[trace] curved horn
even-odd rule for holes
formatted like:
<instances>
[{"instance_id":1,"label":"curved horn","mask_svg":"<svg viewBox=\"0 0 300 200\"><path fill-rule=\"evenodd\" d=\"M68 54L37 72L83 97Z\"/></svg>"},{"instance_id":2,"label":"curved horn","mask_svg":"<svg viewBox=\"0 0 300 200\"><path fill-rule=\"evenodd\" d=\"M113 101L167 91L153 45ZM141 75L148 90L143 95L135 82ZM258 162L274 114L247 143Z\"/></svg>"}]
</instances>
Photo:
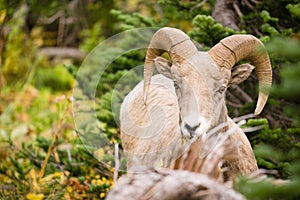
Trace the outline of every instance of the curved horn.
<instances>
[{"instance_id":1,"label":"curved horn","mask_svg":"<svg viewBox=\"0 0 300 200\"><path fill-rule=\"evenodd\" d=\"M165 52L169 52L172 62L177 62L181 63L182 60L194 54L197 50L195 46L190 39L185 33L178 29L165 27L158 30L153 36L149 45L148 50L146 56L144 68L144 103L146 106L147 97L152 75L155 69L154 60L156 57L161 55Z\"/></svg>"},{"instance_id":2,"label":"curved horn","mask_svg":"<svg viewBox=\"0 0 300 200\"><path fill-rule=\"evenodd\" d=\"M235 64L241 60L247 60L251 62L255 67L259 83L259 94L255 111L254 115L260 114L268 99L269 93L266 89L271 87L272 83L272 70L271 65L268 54L263 44L260 40L255 37L251 35L234 35L226 38L222 40L212 48L209 52L211 57L220 68L224 67L230 70Z\"/></svg>"}]
</instances>

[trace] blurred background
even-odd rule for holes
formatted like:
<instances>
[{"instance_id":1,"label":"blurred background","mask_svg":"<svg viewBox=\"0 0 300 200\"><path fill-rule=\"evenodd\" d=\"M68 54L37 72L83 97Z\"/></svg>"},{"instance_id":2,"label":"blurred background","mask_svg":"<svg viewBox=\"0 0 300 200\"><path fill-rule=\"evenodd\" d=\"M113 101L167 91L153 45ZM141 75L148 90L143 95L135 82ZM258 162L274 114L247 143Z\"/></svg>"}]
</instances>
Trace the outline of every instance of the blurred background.
<instances>
[{"instance_id":1,"label":"blurred background","mask_svg":"<svg viewBox=\"0 0 300 200\"><path fill-rule=\"evenodd\" d=\"M299 103L300 89L300 3L296 0L153 0L146 1L136 0L112 1L96 0L1 0L0 6L0 199L104 199L113 183L112 175L114 170L104 163L114 163L113 151L104 147L92 149L88 152L76 134L72 114L72 89L76 83L79 89L90 87L76 82L76 73L85 57L101 42L120 32L136 28L169 26L181 29L199 44L200 49L207 50L226 36L239 33L253 34L264 43L269 53L272 64L274 77L270 98L262 114L257 118L249 119L243 127L251 131L247 135L253 147L260 168L272 170L272 178L292 180L292 184L280 190L275 190L271 183L254 184L244 179L236 180L236 188L250 199L256 197L260 199L282 197L292 199L300 194L295 188L300 187L300 153L300 108ZM118 114L112 112L112 101L120 103L131 88L123 88L113 95L113 90L119 79L130 72L131 79L127 80L133 85L142 79L140 72L130 70L144 62L145 51L131 51L115 60L103 74L98 84L95 98L98 123L96 127L84 126L84 131L94 133L104 132L105 136L112 144L117 143L121 146L118 123L115 119ZM254 72L245 83L230 88L226 95L229 116L236 117L254 112L257 95L257 79ZM259 130L251 129L260 126Z\"/></svg>"}]
</instances>

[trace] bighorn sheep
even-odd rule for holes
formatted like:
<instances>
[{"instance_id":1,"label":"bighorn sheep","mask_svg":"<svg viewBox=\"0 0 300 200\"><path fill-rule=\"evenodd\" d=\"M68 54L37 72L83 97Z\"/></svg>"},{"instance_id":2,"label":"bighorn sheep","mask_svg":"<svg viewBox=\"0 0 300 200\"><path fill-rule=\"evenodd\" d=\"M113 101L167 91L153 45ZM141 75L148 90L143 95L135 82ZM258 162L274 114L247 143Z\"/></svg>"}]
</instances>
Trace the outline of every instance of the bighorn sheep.
<instances>
[{"instance_id":1,"label":"bighorn sheep","mask_svg":"<svg viewBox=\"0 0 300 200\"><path fill-rule=\"evenodd\" d=\"M180 30L173 28L166 27L158 30L152 38L146 56L144 68L144 81L140 82L127 96L122 103L120 114L121 136L123 147L127 156L127 170L137 170L133 161L137 161L144 166L151 167L156 167L160 161L170 156L170 152L174 147L182 144L182 137L191 138L197 135L203 135L219 124L227 122L227 128L234 129L234 133L230 135L228 139L233 142L238 142L242 144L235 149L237 158L227 163L229 178L241 174L248 174L258 169L251 145L242 130L228 117L225 101L225 91L230 85L239 83L247 79L254 67L259 81L259 94L256 109L254 115L260 114L268 98L268 92L263 88L272 86L272 72L269 57L262 43L255 37L251 35L233 35L222 40L207 52L198 51L188 36ZM159 56L166 52L170 55L171 62ZM243 64L233 67L237 63L242 60L248 60L251 64ZM155 66L160 74L152 77Z\"/></svg>"}]
</instances>

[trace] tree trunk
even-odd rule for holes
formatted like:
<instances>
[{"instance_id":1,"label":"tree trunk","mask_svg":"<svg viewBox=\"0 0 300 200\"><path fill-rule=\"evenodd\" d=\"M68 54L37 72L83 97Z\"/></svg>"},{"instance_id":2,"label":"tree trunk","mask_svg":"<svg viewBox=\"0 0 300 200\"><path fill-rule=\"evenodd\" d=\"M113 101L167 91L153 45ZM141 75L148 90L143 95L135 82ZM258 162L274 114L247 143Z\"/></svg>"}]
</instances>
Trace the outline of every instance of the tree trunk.
<instances>
[{"instance_id":1,"label":"tree trunk","mask_svg":"<svg viewBox=\"0 0 300 200\"><path fill-rule=\"evenodd\" d=\"M237 19L239 16L235 13L233 8L234 2L232 3L231 1L227 0L216 0L216 3L213 11L212 16L215 20L216 21L220 23L225 27L228 27L234 30L240 30L237 24L238 23Z\"/></svg>"}]
</instances>

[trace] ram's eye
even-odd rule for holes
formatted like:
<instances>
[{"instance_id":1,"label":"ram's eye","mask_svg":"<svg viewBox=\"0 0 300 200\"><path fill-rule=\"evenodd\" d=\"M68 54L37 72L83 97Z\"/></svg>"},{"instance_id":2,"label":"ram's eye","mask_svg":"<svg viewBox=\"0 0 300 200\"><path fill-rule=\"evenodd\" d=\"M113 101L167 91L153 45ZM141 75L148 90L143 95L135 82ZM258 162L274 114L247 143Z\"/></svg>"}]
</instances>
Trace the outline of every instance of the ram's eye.
<instances>
[{"instance_id":1,"label":"ram's eye","mask_svg":"<svg viewBox=\"0 0 300 200\"><path fill-rule=\"evenodd\" d=\"M226 91L227 88L225 84L224 85L220 85L222 86L218 89L217 93L218 92L222 94Z\"/></svg>"},{"instance_id":2,"label":"ram's eye","mask_svg":"<svg viewBox=\"0 0 300 200\"><path fill-rule=\"evenodd\" d=\"M177 82L178 81L174 79L174 81L173 79L175 89L179 89L180 88Z\"/></svg>"}]
</instances>

